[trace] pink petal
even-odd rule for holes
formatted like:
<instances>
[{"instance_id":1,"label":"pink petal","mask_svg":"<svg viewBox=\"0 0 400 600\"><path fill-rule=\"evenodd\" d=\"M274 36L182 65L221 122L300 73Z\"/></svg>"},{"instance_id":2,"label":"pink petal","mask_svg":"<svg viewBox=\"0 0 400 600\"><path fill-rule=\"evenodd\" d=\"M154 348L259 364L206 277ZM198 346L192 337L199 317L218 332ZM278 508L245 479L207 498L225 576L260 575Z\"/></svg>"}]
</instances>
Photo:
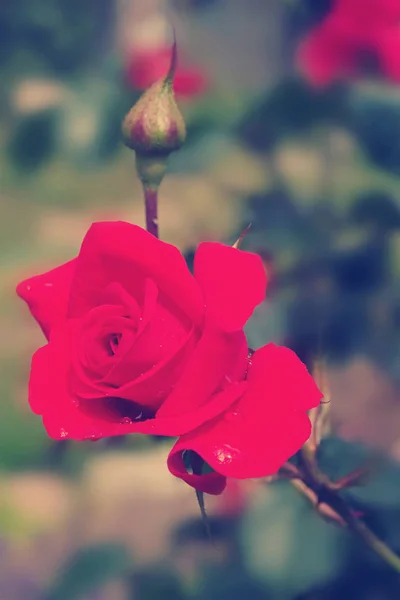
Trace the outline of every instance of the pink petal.
<instances>
[{"instance_id":1,"label":"pink petal","mask_svg":"<svg viewBox=\"0 0 400 600\"><path fill-rule=\"evenodd\" d=\"M32 314L40 326L46 338L49 338L51 328L63 321L66 317L72 278L74 274L76 263L76 258L41 275L35 276L25 280L18 284L17 289L17 294L27 303Z\"/></svg>"},{"instance_id":2,"label":"pink petal","mask_svg":"<svg viewBox=\"0 0 400 600\"><path fill-rule=\"evenodd\" d=\"M177 442L171 452L168 459L168 468L173 475L181 479L197 490L206 493L213 495L218 495L222 493L226 486L226 477L216 472L212 472L201 475L197 475L192 473L188 473L183 459L183 452L179 446L179 442Z\"/></svg>"},{"instance_id":3,"label":"pink petal","mask_svg":"<svg viewBox=\"0 0 400 600\"><path fill-rule=\"evenodd\" d=\"M86 235L82 245L72 286L68 317L80 317L97 303L99 291L112 282L118 282L135 298L143 291L145 278L153 279L159 288L198 325L202 324L204 310L202 297L197 284L190 272L183 257L177 248L158 239L140 227L124 222L101 222L93 224Z\"/></svg>"},{"instance_id":4,"label":"pink petal","mask_svg":"<svg viewBox=\"0 0 400 600\"><path fill-rule=\"evenodd\" d=\"M382 70L387 79L395 83L400 83L400 25L395 28L389 29L382 34L377 50L381 61Z\"/></svg>"},{"instance_id":5,"label":"pink petal","mask_svg":"<svg viewBox=\"0 0 400 600\"><path fill-rule=\"evenodd\" d=\"M70 320L65 324L53 330L51 342L37 351L33 357L29 389L29 400L32 410L43 417L43 422L49 436L55 439L67 439L86 440L135 433L172 436L182 435L227 409L243 392L247 385L245 382L233 384L229 387L227 392L215 395L211 405L206 404L189 413L169 418L155 418L142 421L131 421L122 415L118 416L112 409L112 401L100 395L98 399L84 400L73 393L71 383L72 358L75 352L76 337L79 324L76 320Z\"/></svg>"},{"instance_id":6,"label":"pink petal","mask_svg":"<svg viewBox=\"0 0 400 600\"><path fill-rule=\"evenodd\" d=\"M270 402L275 402L280 398L283 402L276 408L308 411L319 405L322 395L306 366L291 349L271 343L260 348L254 353L248 376L248 380L250 384L255 381L257 385L265 385L265 393L271 396Z\"/></svg>"},{"instance_id":7,"label":"pink petal","mask_svg":"<svg viewBox=\"0 0 400 600\"><path fill-rule=\"evenodd\" d=\"M266 285L266 273L261 259L258 255L246 252L218 243L201 243L196 252L194 262L194 269L195 277L203 293L206 308L207 318L222 330L231 331L242 329L257 305L265 299Z\"/></svg>"},{"instance_id":8,"label":"pink petal","mask_svg":"<svg viewBox=\"0 0 400 600\"><path fill-rule=\"evenodd\" d=\"M176 386L157 412L158 417L168 418L188 414L206 402L210 401L212 395L227 384L234 380L239 380L243 378L247 365L247 343L243 332L223 333L211 329L205 330Z\"/></svg>"},{"instance_id":9,"label":"pink petal","mask_svg":"<svg viewBox=\"0 0 400 600\"><path fill-rule=\"evenodd\" d=\"M182 455L182 451L193 450L221 476L241 479L262 477L273 474L305 443L311 432L311 426L306 410L318 405L322 396L303 364L290 350L270 344L255 352L248 378L248 388L241 398L224 413L193 431L181 437L176 443L169 456L168 465L172 473L202 491L209 491L207 481L203 486L201 476L194 476L187 473L177 455Z\"/></svg>"}]
</instances>

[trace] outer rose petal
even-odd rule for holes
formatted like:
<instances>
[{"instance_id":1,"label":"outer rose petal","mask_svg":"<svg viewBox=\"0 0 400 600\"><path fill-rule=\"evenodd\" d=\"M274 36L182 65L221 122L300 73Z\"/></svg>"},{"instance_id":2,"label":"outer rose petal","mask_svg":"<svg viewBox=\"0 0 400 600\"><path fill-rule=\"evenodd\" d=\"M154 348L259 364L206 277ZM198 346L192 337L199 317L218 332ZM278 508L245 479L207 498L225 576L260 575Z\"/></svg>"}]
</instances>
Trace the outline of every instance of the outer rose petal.
<instances>
[{"instance_id":1,"label":"outer rose petal","mask_svg":"<svg viewBox=\"0 0 400 600\"><path fill-rule=\"evenodd\" d=\"M385 76L390 80L396 83L400 83L400 24L398 27L389 29L383 33L377 49L381 62L382 70Z\"/></svg>"},{"instance_id":2,"label":"outer rose petal","mask_svg":"<svg viewBox=\"0 0 400 600\"><path fill-rule=\"evenodd\" d=\"M176 247L161 241L142 228L125 222L99 222L92 225L86 235L78 257L76 271L72 283L68 316L73 318L82 316L97 303L99 291L115 280L134 296L138 280L144 277L153 279L159 288L199 326L203 321L204 305L198 285L190 272L182 255Z\"/></svg>"},{"instance_id":3,"label":"outer rose petal","mask_svg":"<svg viewBox=\"0 0 400 600\"><path fill-rule=\"evenodd\" d=\"M74 259L41 275L35 276L25 280L18 284L17 289L17 294L27 303L32 314L40 326L46 338L49 338L51 328L58 324L66 318L70 290L72 278L75 271L76 259Z\"/></svg>"},{"instance_id":4,"label":"outer rose petal","mask_svg":"<svg viewBox=\"0 0 400 600\"><path fill-rule=\"evenodd\" d=\"M75 340L80 321L72 320L53 330L50 343L38 350L33 357L29 391L29 400L32 410L37 414L41 414L48 435L54 439L69 439L83 440L135 433L174 436L184 434L224 411L242 395L247 386L246 382L229 385L228 391L214 396L212 404L207 404L199 407L191 413L168 418L156 418L143 421L131 421L117 417L110 412L102 399L87 401L86 407L92 407L92 411L85 410L85 403L71 392L70 379L71 358L75 350Z\"/></svg>"},{"instance_id":5,"label":"outer rose petal","mask_svg":"<svg viewBox=\"0 0 400 600\"><path fill-rule=\"evenodd\" d=\"M222 493L226 486L226 477L216 472L212 472L201 475L197 475L187 472L183 458L183 451L187 449L179 447L180 439L173 448L168 458L168 468L173 475L180 478L194 488L199 491L213 495L218 495Z\"/></svg>"},{"instance_id":6,"label":"outer rose petal","mask_svg":"<svg viewBox=\"0 0 400 600\"><path fill-rule=\"evenodd\" d=\"M196 476L187 473L181 457L184 450L191 450L197 453L222 477L230 477L238 479L263 477L275 473L307 440L311 432L311 424L305 411L318 405L322 396L305 367L291 350L270 344L256 351L253 357L253 365L249 372L247 390L240 399L223 414L179 439L169 455L168 466L171 472L199 490L215 494L220 493L221 479Z\"/></svg>"},{"instance_id":7,"label":"outer rose petal","mask_svg":"<svg viewBox=\"0 0 400 600\"><path fill-rule=\"evenodd\" d=\"M306 366L291 349L270 343L257 350L252 357L252 363L248 377L249 383L259 385L264 394L272 396L270 402L280 399L280 403L275 405L277 409L301 410L306 411L318 406L323 396L308 371ZM264 409L269 410L269 405Z\"/></svg>"},{"instance_id":8,"label":"outer rose petal","mask_svg":"<svg viewBox=\"0 0 400 600\"><path fill-rule=\"evenodd\" d=\"M260 256L218 243L206 243L199 244L194 260L194 275L199 284L204 296L207 318L217 324L218 328L227 331L241 330L257 305L261 303L265 298L266 287L267 283L265 270Z\"/></svg>"}]
</instances>

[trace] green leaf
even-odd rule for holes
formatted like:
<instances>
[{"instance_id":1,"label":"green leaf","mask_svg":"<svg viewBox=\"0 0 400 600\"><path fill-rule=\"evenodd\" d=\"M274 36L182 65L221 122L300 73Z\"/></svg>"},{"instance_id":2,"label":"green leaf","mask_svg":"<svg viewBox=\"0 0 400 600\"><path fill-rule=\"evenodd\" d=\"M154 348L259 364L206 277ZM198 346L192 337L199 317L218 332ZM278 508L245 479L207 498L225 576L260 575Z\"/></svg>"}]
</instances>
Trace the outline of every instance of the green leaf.
<instances>
[{"instance_id":1,"label":"green leaf","mask_svg":"<svg viewBox=\"0 0 400 600\"><path fill-rule=\"evenodd\" d=\"M117 544L99 544L85 547L77 551L60 569L46 596L46 600L78 600L85 597L85 595L100 588L110 581L120 578L126 574L130 567L130 559L125 548Z\"/></svg>"}]
</instances>

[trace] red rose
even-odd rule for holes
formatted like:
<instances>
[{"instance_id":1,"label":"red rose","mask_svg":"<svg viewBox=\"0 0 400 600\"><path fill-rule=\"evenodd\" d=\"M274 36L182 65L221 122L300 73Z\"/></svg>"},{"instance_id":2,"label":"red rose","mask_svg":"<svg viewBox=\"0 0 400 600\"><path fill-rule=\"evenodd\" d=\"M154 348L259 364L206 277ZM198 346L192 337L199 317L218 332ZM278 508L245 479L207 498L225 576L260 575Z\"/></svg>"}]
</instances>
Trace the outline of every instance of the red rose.
<instances>
[{"instance_id":1,"label":"red rose","mask_svg":"<svg viewBox=\"0 0 400 600\"><path fill-rule=\"evenodd\" d=\"M201 243L195 255L195 276L191 275L183 257L176 248L157 239L140 227L123 222L95 223L87 233L77 258L45 274L24 281L18 287L18 294L26 301L50 343L37 351L33 358L29 395L32 409L41 416L50 437L79 439L96 438L134 432L175 435L189 431L220 412L238 396L248 364L246 340L242 328L254 309L265 297L266 278L260 257L216 243ZM218 391L212 403L207 402Z\"/></svg>"},{"instance_id":2,"label":"red rose","mask_svg":"<svg viewBox=\"0 0 400 600\"><path fill-rule=\"evenodd\" d=\"M128 85L132 86L139 90L146 90L154 83L166 75L170 66L171 58L171 48L166 48L162 47L144 51L137 51L128 59L126 69L126 78ZM194 67L183 67L178 64L177 70L174 77L173 87L175 94L180 98L194 98L203 94L207 91L209 84L208 80L205 74L201 69Z\"/></svg>"},{"instance_id":3,"label":"red rose","mask_svg":"<svg viewBox=\"0 0 400 600\"><path fill-rule=\"evenodd\" d=\"M95 223L87 233L77 258L47 273L24 281L18 287L18 294L26 301L49 341L33 356L28 398L33 411L42 416L45 428L52 438L93 439L136 432L173 436L183 435L171 453L169 463L171 471L197 487L216 494L223 490L226 477L255 477L273 472L307 440L311 427L305 411L319 403L321 395L304 366L290 350L269 345L257 351L250 362L243 327L254 309L265 297L266 277L260 257L217 243L200 243L195 256L193 277L180 253L175 247L161 241L139 227L123 222ZM183 450L194 450L219 472L201 476L189 475L183 467L182 454Z\"/></svg>"},{"instance_id":4,"label":"red rose","mask_svg":"<svg viewBox=\"0 0 400 600\"><path fill-rule=\"evenodd\" d=\"M318 86L324 86L336 79L356 75L362 68L365 58L370 55L375 56L382 72L390 81L400 82L400 4L398 0L336 0L333 8L324 21L309 34L299 48L298 56L300 65L311 82Z\"/></svg>"}]
</instances>

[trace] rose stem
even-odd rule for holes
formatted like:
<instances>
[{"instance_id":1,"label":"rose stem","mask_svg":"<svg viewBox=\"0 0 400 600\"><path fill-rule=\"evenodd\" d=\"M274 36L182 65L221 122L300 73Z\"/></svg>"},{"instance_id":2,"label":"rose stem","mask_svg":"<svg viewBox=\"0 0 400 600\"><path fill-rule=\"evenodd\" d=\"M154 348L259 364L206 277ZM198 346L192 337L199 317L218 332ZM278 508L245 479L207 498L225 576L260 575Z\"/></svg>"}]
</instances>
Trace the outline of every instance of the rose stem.
<instances>
[{"instance_id":1,"label":"rose stem","mask_svg":"<svg viewBox=\"0 0 400 600\"><path fill-rule=\"evenodd\" d=\"M161 154L157 156L146 155L138 153L136 155L136 171L141 182L144 196L145 204L146 230L157 238L159 237L158 226L158 191L167 169L167 156Z\"/></svg>"},{"instance_id":2,"label":"rose stem","mask_svg":"<svg viewBox=\"0 0 400 600\"><path fill-rule=\"evenodd\" d=\"M197 500L200 510L202 519L206 534L208 539L212 541L212 538L210 524L206 510L204 498L204 493L196 489L195 491ZM203 470L204 462L202 458L194 452L190 452L190 461L192 470L194 475L201 475Z\"/></svg>"},{"instance_id":3,"label":"rose stem","mask_svg":"<svg viewBox=\"0 0 400 600\"><path fill-rule=\"evenodd\" d=\"M144 184L143 187L145 199L146 228L148 232L155 236L157 238L159 237L158 230L158 188Z\"/></svg>"}]
</instances>

